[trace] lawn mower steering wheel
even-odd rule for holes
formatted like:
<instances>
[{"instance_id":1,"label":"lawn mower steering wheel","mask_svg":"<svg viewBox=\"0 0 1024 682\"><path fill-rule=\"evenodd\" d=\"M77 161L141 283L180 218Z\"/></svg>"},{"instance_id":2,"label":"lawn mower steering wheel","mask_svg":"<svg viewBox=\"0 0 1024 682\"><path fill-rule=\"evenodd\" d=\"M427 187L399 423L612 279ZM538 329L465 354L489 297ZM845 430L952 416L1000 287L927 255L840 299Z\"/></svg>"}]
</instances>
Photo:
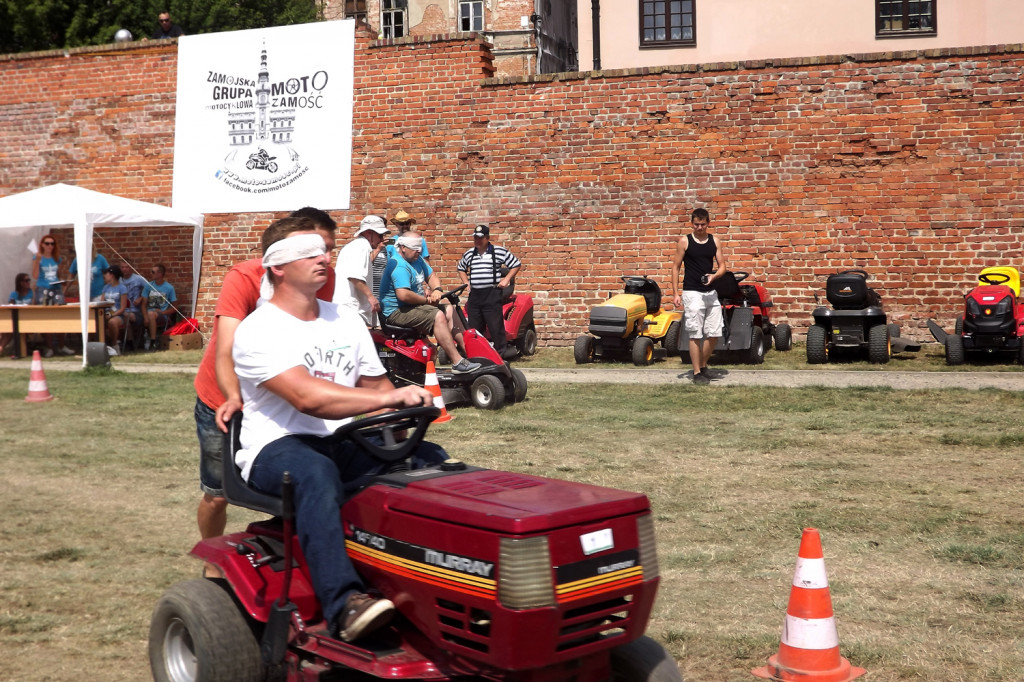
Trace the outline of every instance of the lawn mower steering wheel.
<instances>
[{"instance_id":1,"label":"lawn mower steering wheel","mask_svg":"<svg viewBox=\"0 0 1024 682\"><path fill-rule=\"evenodd\" d=\"M642 285L646 284L650 280L645 276L627 275L620 278L624 283L632 283L638 285Z\"/></svg>"},{"instance_id":2,"label":"lawn mower steering wheel","mask_svg":"<svg viewBox=\"0 0 1024 682\"><path fill-rule=\"evenodd\" d=\"M441 295L441 300L448 300L453 306L458 304L457 297L466 289L468 285L464 284L452 290Z\"/></svg>"},{"instance_id":3,"label":"lawn mower steering wheel","mask_svg":"<svg viewBox=\"0 0 1024 682\"><path fill-rule=\"evenodd\" d=\"M859 269L852 269L850 270L846 270L839 273L840 274L857 274L861 276L866 280L869 279L869 275L866 271Z\"/></svg>"},{"instance_id":4,"label":"lawn mower steering wheel","mask_svg":"<svg viewBox=\"0 0 1024 682\"><path fill-rule=\"evenodd\" d=\"M408 458L422 441L431 422L441 414L440 408L433 406L421 406L383 413L355 420L338 428L333 435L337 438L351 440L362 449L380 461L394 463ZM414 429L404 440L397 440L396 432L409 430ZM383 443L370 439L375 437L381 439Z\"/></svg>"},{"instance_id":5,"label":"lawn mower steering wheel","mask_svg":"<svg viewBox=\"0 0 1024 682\"><path fill-rule=\"evenodd\" d=\"M749 277L749 272L743 271L733 271L733 275L737 283L744 281L745 279Z\"/></svg>"},{"instance_id":6,"label":"lawn mower steering wheel","mask_svg":"<svg viewBox=\"0 0 1024 682\"><path fill-rule=\"evenodd\" d=\"M986 273L979 276L979 281L989 285L1001 285L1010 281L1010 276L1005 273L997 272L992 273Z\"/></svg>"}]
</instances>

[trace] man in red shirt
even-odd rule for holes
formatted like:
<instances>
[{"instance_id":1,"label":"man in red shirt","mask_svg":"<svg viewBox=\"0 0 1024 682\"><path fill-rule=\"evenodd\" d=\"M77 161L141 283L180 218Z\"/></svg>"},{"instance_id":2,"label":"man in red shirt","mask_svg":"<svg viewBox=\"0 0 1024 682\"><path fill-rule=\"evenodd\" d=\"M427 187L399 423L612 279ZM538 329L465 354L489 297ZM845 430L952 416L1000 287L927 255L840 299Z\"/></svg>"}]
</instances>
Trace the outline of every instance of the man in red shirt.
<instances>
[{"instance_id":1,"label":"man in red shirt","mask_svg":"<svg viewBox=\"0 0 1024 682\"><path fill-rule=\"evenodd\" d=\"M212 332L198 370L194 384L197 396L194 413L200 448L200 488L204 491L197 510L197 521L202 539L223 535L227 520L227 504L222 487L222 449L226 423L233 413L242 409L241 393L232 358L232 350L235 332L240 322L255 310L260 301L260 287L264 272L260 257L234 265L224 277L215 312ZM291 217L309 217L316 223L317 231L325 240L328 255L334 252L336 223L326 212L307 206L292 213ZM281 232L272 225L262 235L263 250L271 244L290 236L288 232ZM335 279L334 269L330 267L327 281L317 294L318 299L329 301L333 298ZM218 568L207 564L204 575L213 578L221 577Z\"/></svg>"}]
</instances>

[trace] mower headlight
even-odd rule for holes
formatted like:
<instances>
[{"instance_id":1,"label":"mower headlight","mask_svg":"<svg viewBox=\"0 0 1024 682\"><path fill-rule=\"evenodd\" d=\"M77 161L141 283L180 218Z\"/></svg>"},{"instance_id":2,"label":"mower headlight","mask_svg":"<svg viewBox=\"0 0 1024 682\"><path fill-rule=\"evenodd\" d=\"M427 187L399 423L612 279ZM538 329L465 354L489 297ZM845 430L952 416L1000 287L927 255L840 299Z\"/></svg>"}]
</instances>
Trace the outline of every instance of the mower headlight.
<instances>
[{"instance_id":1,"label":"mower headlight","mask_svg":"<svg viewBox=\"0 0 1024 682\"><path fill-rule=\"evenodd\" d=\"M966 305L967 313L972 316L981 316L981 309L979 303L974 299L968 298Z\"/></svg>"},{"instance_id":2,"label":"mower headlight","mask_svg":"<svg viewBox=\"0 0 1024 682\"><path fill-rule=\"evenodd\" d=\"M659 577L660 573L657 556L653 519L652 515L648 514L637 518L637 531L639 542L640 559L643 570L643 579L647 581Z\"/></svg>"},{"instance_id":3,"label":"mower headlight","mask_svg":"<svg viewBox=\"0 0 1024 682\"><path fill-rule=\"evenodd\" d=\"M995 314L1001 316L1008 315L1012 309L1012 305L1011 298L1007 296L1002 299L995 307Z\"/></svg>"},{"instance_id":4,"label":"mower headlight","mask_svg":"<svg viewBox=\"0 0 1024 682\"><path fill-rule=\"evenodd\" d=\"M501 604L511 609L527 609L554 606L555 600L548 537L524 538L526 539L500 538L499 557L498 597Z\"/></svg>"}]
</instances>

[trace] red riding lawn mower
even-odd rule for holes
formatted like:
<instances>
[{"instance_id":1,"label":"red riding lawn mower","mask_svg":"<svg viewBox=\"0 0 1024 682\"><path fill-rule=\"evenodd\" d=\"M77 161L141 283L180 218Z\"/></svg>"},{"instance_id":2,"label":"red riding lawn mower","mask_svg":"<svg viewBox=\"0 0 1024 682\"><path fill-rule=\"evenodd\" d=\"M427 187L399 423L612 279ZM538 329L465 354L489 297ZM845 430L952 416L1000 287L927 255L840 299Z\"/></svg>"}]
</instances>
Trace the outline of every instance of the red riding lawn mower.
<instances>
[{"instance_id":1,"label":"red riding lawn mower","mask_svg":"<svg viewBox=\"0 0 1024 682\"><path fill-rule=\"evenodd\" d=\"M495 350L486 337L474 329L466 328L463 337L465 355L470 361L480 363L479 369L469 373L455 373L449 369L436 368L436 375L445 405L470 402L479 409L496 410L510 404L524 400L527 393L527 379L523 372L510 366ZM439 364L448 360L439 358L438 348L423 338L416 329L389 325L382 320L380 330L370 330L380 358L390 380L398 387L413 384L424 387L426 379L426 362L431 361ZM441 296L449 301L465 328L468 323L459 304L458 295L467 287L463 285Z\"/></svg>"},{"instance_id":2,"label":"red riding lawn mower","mask_svg":"<svg viewBox=\"0 0 1024 682\"><path fill-rule=\"evenodd\" d=\"M352 644L332 637L311 585L308 568L294 531L287 473L281 499L247 486L233 461L241 419L233 419L223 458L225 495L231 503L273 515L271 519L250 524L245 531L199 542L191 554L220 568L225 579L193 579L168 588L153 612L148 647L152 672L156 682L231 682L359 680L484 680L526 682L682 682L675 661L659 644L643 635L654 601L659 579L652 514L646 495L527 475L483 469L450 460L435 468L410 471L402 466L440 410L424 406L357 420L339 429L335 437L352 439L380 460L394 464L394 471L372 478L341 507L348 554L367 584L394 603L398 613L390 625ZM396 439L402 429L412 434L406 441Z\"/></svg>"},{"instance_id":3,"label":"red riding lawn mower","mask_svg":"<svg viewBox=\"0 0 1024 682\"><path fill-rule=\"evenodd\" d=\"M1004 266L984 268L978 278L980 284L965 295L965 309L963 315L956 320L953 334L949 334L933 320L928 320L928 327L936 341L944 345L946 361L948 365L959 365L965 363L968 353L993 355L1000 354L1011 354L1024 365L1024 306L1018 300L1020 293L1020 277L1017 268Z\"/></svg>"}]
</instances>

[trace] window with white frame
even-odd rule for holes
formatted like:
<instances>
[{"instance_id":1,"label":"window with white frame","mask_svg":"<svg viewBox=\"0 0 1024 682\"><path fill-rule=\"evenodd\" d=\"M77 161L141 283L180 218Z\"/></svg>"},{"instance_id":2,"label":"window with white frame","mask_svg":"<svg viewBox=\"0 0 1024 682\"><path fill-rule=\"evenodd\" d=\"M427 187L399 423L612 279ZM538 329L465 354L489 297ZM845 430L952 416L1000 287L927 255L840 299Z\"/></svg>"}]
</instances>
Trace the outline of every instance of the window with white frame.
<instances>
[{"instance_id":1,"label":"window with white frame","mask_svg":"<svg viewBox=\"0 0 1024 682\"><path fill-rule=\"evenodd\" d=\"M408 5L406 0L381 0L381 30L385 38L399 38L407 35L407 27L406 23L407 9Z\"/></svg>"},{"instance_id":2,"label":"window with white frame","mask_svg":"<svg viewBox=\"0 0 1024 682\"><path fill-rule=\"evenodd\" d=\"M695 45L695 0L640 0L640 47L658 47Z\"/></svg>"},{"instance_id":3,"label":"window with white frame","mask_svg":"<svg viewBox=\"0 0 1024 682\"><path fill-rule=\"evenodd\" d=\"M478 31L482 31L484 26L483 13L483 4L482 0L471 0L459 2L460 31L465 32Z\"/></svg>"}]
</instances>

